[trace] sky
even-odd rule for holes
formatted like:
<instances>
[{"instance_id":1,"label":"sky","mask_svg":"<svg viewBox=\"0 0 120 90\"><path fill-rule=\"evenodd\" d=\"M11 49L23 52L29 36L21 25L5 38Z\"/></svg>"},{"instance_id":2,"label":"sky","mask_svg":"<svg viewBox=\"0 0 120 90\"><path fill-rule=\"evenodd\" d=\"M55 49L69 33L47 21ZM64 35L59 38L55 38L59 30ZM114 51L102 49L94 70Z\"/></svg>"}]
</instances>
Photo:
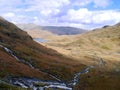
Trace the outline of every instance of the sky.
<instances>
[{"instance_id":1,"label":"sky","mask_svg":"<svg viewBox=\"0 0 120 90\"><path fill-rule=\"evenodd\" d=\"M120 22L120 0L0 0L0 8L1 8L0 12L0 16L16 24L21 23L34 23L43 26L69 26L81 28L90 30L96 28L102 27L105 25L113 25L119 22Z\"/></svg>"}]
</instances>

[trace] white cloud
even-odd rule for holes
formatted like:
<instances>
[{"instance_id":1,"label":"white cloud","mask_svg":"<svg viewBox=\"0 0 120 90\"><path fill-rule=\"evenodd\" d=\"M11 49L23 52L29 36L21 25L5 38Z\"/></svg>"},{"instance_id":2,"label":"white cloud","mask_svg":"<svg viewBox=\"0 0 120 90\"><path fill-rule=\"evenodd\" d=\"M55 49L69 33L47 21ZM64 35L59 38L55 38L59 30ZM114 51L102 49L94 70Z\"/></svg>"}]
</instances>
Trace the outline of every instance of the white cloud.
<instances>
[{"instance_id":1,"label":"white cloud","mask_svg":"<svg viewBox=\"0 0 120 90\"><path fill-rule=\"evenodd\" d=\"M120 11L109 10L97 11L90 11L86 8L82 8L78 10L76 10L72 9L68 11L67 15L64 16L60 18L63 22L67 22L77 24L79 23L81 27L81 24L85 25L84 26L86 25L85 29L86 28L90 28L90 24L92 26L97 25L95 26L99 25L101 26L107 24L114 24L118 22L120 22Z\"/></svg>"},{"instance_id":2,"label":"white cloud","mask_svg":"<svg viewBox=\"0 0 120 90\"><path fill-rule=\"evenodd\" d=\"M21 1L23 0L0 0L0 5L1 11L0 12L12 12L16 10L17 8L17 6L23 5L25 4Z\"/></svg>"},{"instance_id":3,"label":"white cloud","mask_svg":"<svg viewBox=\"0 0 120 90\"><path fill-rule=\"evenodd\" d=\"M46 16L52 15L54 12L55 15L60 12L59 9L55 9L53 10L49 9L45 9L45 10L40 11L40 13Z\"/></svg>"},{"instance_id":4,"label":"white cloud","mask_svg":"<svg viewBox=\"0 0 120 90\"><path fill-rule=\"evenodd\" d=\"M89 18L91 17L92 13L93 12L89 12L86 8L81 8L83 9L76 10L72 9L68 11L67 16L64 18L69 17L69 20L72 22L86 22L84 23L91 22L87 20L91 20Z\"/></svg>"},{"instance_id":5,"label":"white cloud","mask_svg":"<svg viewBox=\"0 0 120 90\"><path fill-rule=\"evenodd\" d=\"M2 15L7 18L11 18L15 17L15 14L11 12L9 12Z\"/></svg>"},{"instance_id":6,"label":"white cloud","mask_svg":"<svg viewBox=\"0 0 120 90\"><path fill-rule=\"evenodd\" d=\"M52 14L50 13L55 14L59 13L59 9L61 9L61 7L62 7L69 4L70 3L69 0L36 0L32 1L34 0L30 0L26 3L30 4L30 7L25 10L28 11L37 11L45 15Z\"/></svg>"},{"instance_id":7,"label":"white cloud","mask_svg":"<svg viewBox=\"0 0 120 90\"><path fill-rule=\"evenodd\" d=\"M34 18L34 19L33 23L37 24L41 22L40 21L38 17L36 16L32 18Z\"/></svg>"},{"instance_id":8,"label":"white cloud","mask_svg":"<svg viewBox=\"0 0 120 90\"><path fill-rule=\"evenodd\" d=\"M110 10L106 10L104 11L99 11L93 12L93 16L92 19L94 23L95 25L95 23L98 24L104 24L105 23L112 24L116 23L120 21L120 12L118 11Z\"/></svg>"},{"instance_id":9,"label":"white cloud","mask_svg":"<svg viewBox=\"0 0 120 90\"><path fill-rule=\"evenodd\" d=\"M120 21L120 11L112 10L106 10L105 11L105 7L107 7L111 4L112 0L102 0L104 1L98 0L0 0L0 7L1 9L0 14L7 19L14 22L21 23L36 23L42 25L62 25L71 26L75 26L83 28L92 28L100 26L107 24L114 24ZM92 4L92 8L100 8L104 9L104 10L97 11L97 9L93 11L88 9Z\"/></svg>"}]
</instances>

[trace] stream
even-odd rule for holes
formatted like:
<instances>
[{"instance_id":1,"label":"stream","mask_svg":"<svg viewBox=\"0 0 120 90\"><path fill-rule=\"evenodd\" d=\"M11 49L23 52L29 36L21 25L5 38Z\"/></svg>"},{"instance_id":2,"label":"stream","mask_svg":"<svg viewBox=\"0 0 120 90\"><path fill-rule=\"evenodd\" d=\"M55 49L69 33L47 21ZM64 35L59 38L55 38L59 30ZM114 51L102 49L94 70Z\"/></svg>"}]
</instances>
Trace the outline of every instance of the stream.
<instances>
[{"instance_id":1,"label":"stream","mask_svg":"<svg viewBox=\"0 0 120 90\"><path fill-rule=\"evenodd\" d=\"M18 77L19 78L14 77L8 78L9 83L13 85L19 86L25 88L31 88L33 90L45 90L43 89L48 90L46 89L50 90L48 89L53 90L60 90L58 89L63 90L72 90L72 87L76 85L78 82L80 78L81 73L82 74L84 74L88 73L91 68L96 68L93 66L89 66L87 67L74 75L74 77L72 81L66 83L54 76L46 72L42 72L48 74L55 79L57 80L55 81L43 81L39 79L34 78ZM36 68L30 63L22 59L20 59L11 51L13 50L7 49L9 48L2 46L4 45L0 45L1 49L2 48L8 53L16 59L16 60L21 62L25 64L34 69L36 69L40 71L40 70ZM104 64L102 58L99 58L99 64L100 66Z\"/></svg>"},{"instance_id":2,"label":"stream","mask_svg":"<svg viewBox=\"0 0 120 90\"><path fill-rule=\"evenodd\" d=\"M17 78L10 78L9 80L10 82L9 83L13 85L19 86L25 88L31 88L33 90L38 90L51 89L49 88L53 89L58 90L56 89L68 90L72 90L72 88L66 86L66 84L54 81L43 81L39 79L33 78L28 78L21 77Z\"/></svg>"},{"instance_id":3,"label":"stream","mask_svg":"<svg viewBox=\"0 0 120 90\"><path fill-rule=\"evenodd\" d=\"M57 81L43 81L39 79L33 78L22 78L24 77L14 78L15 77L8 78L9 83L13 85L19 86L25 88L31 88L33 90L42 90L46 88L50 88L54 89L58 90L57 89L67 90L71 90L73 89L69 87L68 88L66 84L62 82L63 81L54 76L46 72L42 72L46 74L47 74L56 80ZM40 71L38 68L36 68L30 63L22 59L20 59L11 51L13 50L7 49L9 48L2 46L4 45L0 45L1 49L2 48L13 57L18 61L19 61L25 64L34 69L36 69ZM35 85L35 83L38 84L38 86ZM42 87L41 85L42 83ZM40 87L39 85L40 84Z\"/></svg>"}]
</instances>

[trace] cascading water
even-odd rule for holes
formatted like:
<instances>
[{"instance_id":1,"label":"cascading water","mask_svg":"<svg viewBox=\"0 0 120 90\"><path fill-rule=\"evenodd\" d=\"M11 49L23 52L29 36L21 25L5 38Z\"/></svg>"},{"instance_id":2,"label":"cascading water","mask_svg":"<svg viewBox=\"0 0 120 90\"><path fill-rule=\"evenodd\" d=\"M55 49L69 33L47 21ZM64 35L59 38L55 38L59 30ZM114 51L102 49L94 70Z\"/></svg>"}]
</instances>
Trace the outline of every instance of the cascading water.
<instances>
[{"instance_id":1,"label":"cascading water","mask_svg":"<svg viewBox=\"0 0 120 90\"><path fill-rule=\"evenodd\" d=\"M17 78L9 78L9 83L15 85L20 86L24 88L32 88L34 90L44 90L45 88L49 88L56 89L56 88L64 90L72 90L71 86L73 86L77 84L80 78L81 73L82 74L84 74L88 73L91 68L95 68L95 66L89 66L91 67L87 67L81 71L75 74L73 79L70 83L64 84L66 83L59 83L63 81L54 76L48 73L44 72L44 73L48 74L52 77L58 81L59 82L44 81L38 80L40 79L26 78L19 78L21 77ZM4 45L0 45L1 49L2 48L8 53L16 59L16 60L26 64L27 65L32 68L35 69L40 70L36 68L35 68L32 64L22 59L20 59L11 51L13 50L7 49L9 48L2 46ZM99 66L105 65L104 64L103 59L101 58L99 58ZM40 84L38 83L45 84L42 86L37 86L33 85L36 83Z\"/></svg>"},{"instance_id":2,"label":"cascading water","mask_svg":"<svg viewBox=\"0 0 120 90\"><path fill-rule=\"evenodd\" d=\"M38 79L35 81L34 79L24 79L26 78L22 79L24 78L19 79L21 80L12 78L9 80L11 84L23 87L24 88L32 88L34 90L38 89L36 90L43 90L38 88L60 88L64 90L72 90L72 88L67 87L67 85L63 83L58 83L63 81L61 81L61 80L54 76L50 74L49 74L50 76L60 82L53 82L55 83L51 82L40 82L42 81ZM20 59L11 51L13 50L7 49L9 48L2 46L4 45L0 45L1 49L2 48L8 53L16 59L16 60L26 64L30 67L34 69L40 70L36 68L33 66L33 65L26 61L22 59ZM41 87L35 87L33 83L35 83L37 81L38 82L39 80L39 83L47 83L47 86ZM44 72L42 72L47 74L49 73ZM28 83L29 82L31 83Z\"/></svg>"}]
</instances>

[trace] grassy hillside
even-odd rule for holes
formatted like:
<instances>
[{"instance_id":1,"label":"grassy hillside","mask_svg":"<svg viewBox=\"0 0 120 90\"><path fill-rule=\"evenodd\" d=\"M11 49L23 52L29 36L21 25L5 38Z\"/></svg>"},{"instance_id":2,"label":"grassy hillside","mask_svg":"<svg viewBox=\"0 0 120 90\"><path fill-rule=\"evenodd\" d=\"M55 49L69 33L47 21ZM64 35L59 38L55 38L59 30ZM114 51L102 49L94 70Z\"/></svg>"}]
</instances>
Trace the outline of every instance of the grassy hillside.
<instances>
[{"instance_id":1,"label":"grassy hillside","mask_svg":"<svg viewBox=\"0 0 120 90\"><path fill-rule=\"evenodd\" d=\"M100 29L95 29L95 30L78 35L74 35L66 36L67 35L57 37L48 42L40 44L36 43L28 34L13 24L3 19L0 19L0 45L1 45L8 48L13 51L14 55L15 55L21 59L23 59L27 62L31 63L36 69L32 68L25 63L18 61L1 47L0 48L0 79L3 79L9 76L26 77L34 77L42 79L53 80L51 79L54 79L49 76L50 75L43 73L46 72L55 76L59 78L63 81L70 81L73 77L76 71L77 72L83 70L84 67L85 69L85 65L90 66L91 66L89 73L85 73L80 76L79 84L78 82L77 85L73 86L73 90L119 90L120 88L120 83L119 85L120 77L120 28L120 24L117 24L113 26L106 26ZM5 83L0 83L0 87L4 87L5 88L10 87L16 90L18 90L18 88L7 84ZM56 50L49 49L52 48ZM46 47L42 46L45 45ZM39 69L40 71L37 70Z\"/></svg>"},{"instance_id":2,"label":"grassy hillside","mask_svg":"<svg viewBox=\"0 0 120 90\"><path fill-rule=\"evenodd\" d=\"M46 42L45 44L49 47L53 48L57 50L57 48L60 53L60 50L58 48L62 49L64 52L64 54L72 56L75 58L81 58L82 55L92 56L97 55L100 57L107 59L114 59L119 60L120 44L120 26L118 25L114 25L116 26L105 27L101 29L96 29L92 31L84 33L84 34L79 35L67 36L63 36L58 38L54 38L54 40L50 42Z\"/></svg>"},{"instance_id":3,"label":"grassy hillside","mask_svg":"<svg viewBox=\"0 0 120 90\"><path fill-rule=\"evenodd\" d=\"M27 30L27 33L31 36L33 37L31 38L43 38L47 40L50 40L56 37L60 37L59 36L50 32L42 30Z\"/></svg>"},{"instance_id":4,"label":"grassy hillside","mask_svg":"<svg viewBox=\"0 0 120 90\"><path fill-rule=\"evenodd\" d=\"M23 31L13 24L3 19L0 19L0 45L4 45L3 46L8 48L13 51L14 55L15 55L21 59L23 59L28 62L32 64L35 68L37 68L42 72L39 72L39 71L29 67L29 66L24 63L18 61L8 53L2 48L0 46L0 77L2 78L10 75L11 76L21 76L32 77L36 77L42 79L53 79L51 78L43 72L45 72L49 73L59 78L64 81L72 80L70 79L73 78L74 73L78 71L84 67L84 65L79 62L69 58L59 53L54 50L47 48L33 41L33 40L27 33Z\"/></svg>"},{"instance_id":5,"label":"grassy hillside","mask_svg":"<svg viewBox=\"0 0 120 90\"><path fill-rule=\"evenodd\" d=\"M61 53L62 53L68 56L76 59L84 64L89 65L97 66L97 68L90 70L90 73L86 74L85 74L80 77L81 79L77 86L73 88L76 90L80 90L78 89L81 88L81 90L119 90L120 88L119 79L120 81L120 24L117 24L113 26L105 26L105 27L93 30L80 35L67 36L63 36L58 38L54 38L53 41L43 43L43 45L47 45L46 46L54 49ZM103 66L99 65L101 63L100 60L102 60L102 62Z\"/></svg>"}]
</instances>

